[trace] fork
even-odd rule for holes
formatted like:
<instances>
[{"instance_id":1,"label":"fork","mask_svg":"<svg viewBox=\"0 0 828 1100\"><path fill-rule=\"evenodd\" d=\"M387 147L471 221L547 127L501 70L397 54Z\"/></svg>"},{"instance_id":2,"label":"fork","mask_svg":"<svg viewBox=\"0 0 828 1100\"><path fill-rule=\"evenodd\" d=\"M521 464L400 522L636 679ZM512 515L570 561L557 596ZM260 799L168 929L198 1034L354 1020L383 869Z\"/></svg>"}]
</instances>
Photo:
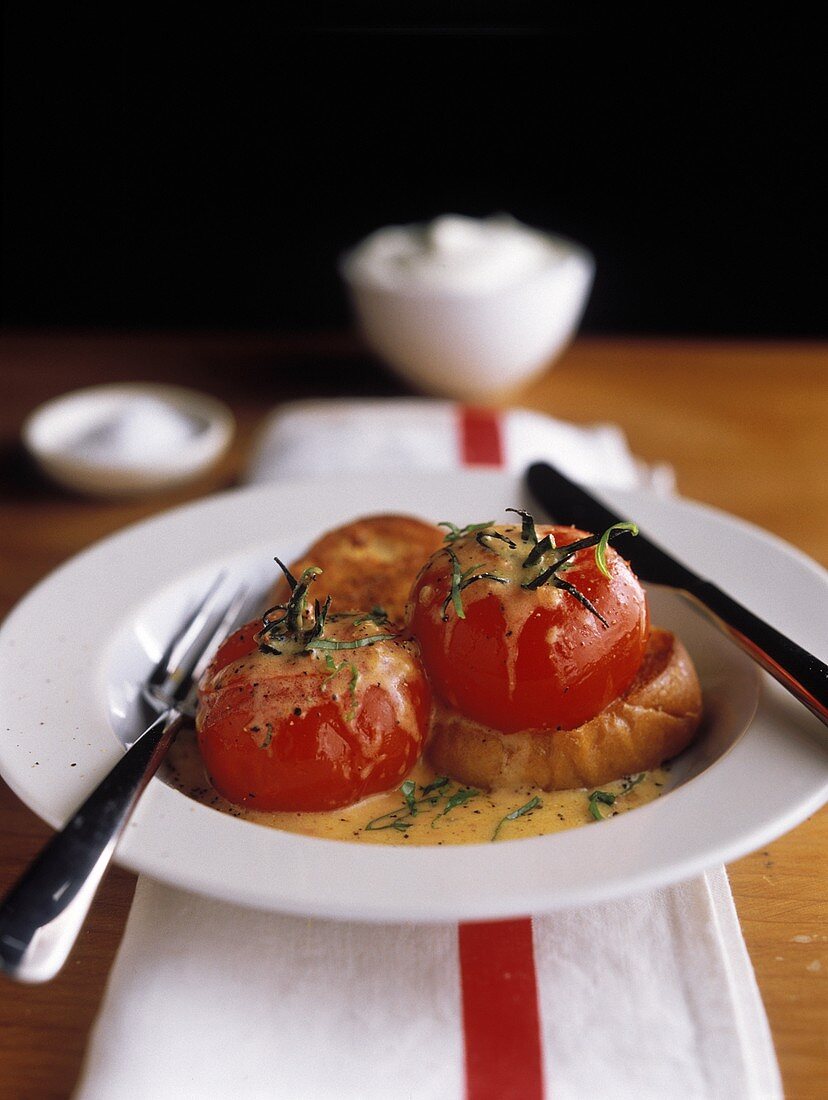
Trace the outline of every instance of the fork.
<instances>
[{"instance_id":1,"label":"fork","mask_svg":"<svg viewBox=\"0 0 828 1100\"><path fill-rule=\"evenodd\" d=\"M0 968L17 981L32 983L48 981L57 974L71 951L120 838L143 791L161 763L175 735L186 720L195 716L197 684L219 644L239 621L250 600L248 586L240 586L228 601L220 595L226 577L221 573L176 632L140 690L143 698L158 715L58 833L51 839L0 903Z\"/></svg>"}]
</instances>

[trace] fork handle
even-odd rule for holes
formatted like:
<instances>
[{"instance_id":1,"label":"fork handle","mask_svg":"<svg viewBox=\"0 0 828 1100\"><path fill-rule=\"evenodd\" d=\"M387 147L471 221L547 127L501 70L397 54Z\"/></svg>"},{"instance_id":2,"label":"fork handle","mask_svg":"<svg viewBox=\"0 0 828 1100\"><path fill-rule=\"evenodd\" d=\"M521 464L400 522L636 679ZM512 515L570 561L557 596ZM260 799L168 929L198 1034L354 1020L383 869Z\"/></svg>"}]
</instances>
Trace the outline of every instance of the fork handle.
<instances>
[{"instance_id":1,"label":"fork handle","mask_svg":"<svg viewBox=\"0 0 828 1100\"><path fill-rule=\"evenodd\" d=\"M184 716L174 708L163 713L139 738L69 820L62 831L54 835L0 904L0 967L15 980L32 983L48 981L60 970L75 942L99 884L111 860L118 841L146 785L157 770Z\"/></svg>"}]
</instances>

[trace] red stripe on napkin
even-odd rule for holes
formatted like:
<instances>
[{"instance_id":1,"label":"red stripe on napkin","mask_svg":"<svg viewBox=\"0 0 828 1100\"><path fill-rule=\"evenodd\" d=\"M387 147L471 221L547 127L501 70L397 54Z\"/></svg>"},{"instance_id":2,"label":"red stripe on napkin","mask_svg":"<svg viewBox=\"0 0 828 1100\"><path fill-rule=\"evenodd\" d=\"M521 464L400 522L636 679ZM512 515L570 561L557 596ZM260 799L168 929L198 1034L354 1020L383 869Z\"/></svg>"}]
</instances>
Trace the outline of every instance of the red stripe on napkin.
<instances>
[{"instance_id":1,"label":"red stripe on napkin","mask_svg":"<svg viewBox=\"0 0 828 1100\"><path fill-rule=\"evenodd\" d=\"M463 466L477 466L481 465L504 466L503 443L499 416L496 410L481 408L461 407L459 426L461 459Z\"/></svg>"},{"instance_id":2,"label":"red stripe on napkin","mask_svg":"<svg viewBox=\"0 0 828 1100\"><path fill-rule=\"evenodd\" d=\"M467 1100L539 1100L544 1096L539 1013L531 919L459 925L459 952L462 993ZM461 459L464 466L504 466L504 450L500 419L496 410L461 407L458 421Z\"/></svg>"},{"instance_id":3,"label":"red stripe on napkin","mask_svg":"<svg viewBox=\"0 0 828 1100\"><path fill-rule=\"evenodd\" d=\"M462 990L467 1100L540 1100L544 1097L538 1004L531 919L461 924L459 928L459 950Z\"/></svg>"}]
</instances>

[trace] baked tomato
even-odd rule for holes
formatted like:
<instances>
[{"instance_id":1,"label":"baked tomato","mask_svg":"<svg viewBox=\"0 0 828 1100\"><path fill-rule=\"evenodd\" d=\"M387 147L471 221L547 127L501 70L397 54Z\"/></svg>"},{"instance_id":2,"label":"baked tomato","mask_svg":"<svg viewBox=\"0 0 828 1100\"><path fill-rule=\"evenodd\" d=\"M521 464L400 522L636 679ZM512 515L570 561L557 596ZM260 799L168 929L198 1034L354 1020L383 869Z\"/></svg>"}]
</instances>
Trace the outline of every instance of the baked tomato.
<instances>
[{"instance_id":1,"label":"baked tomato","mask_svg":"<svg viewBox=\"0 0 828 1100\"><path fill-rule=\"evenodd\" d=\"M287 604L273 609L263 619L239 629L221 646L201 682L197 720L198 743L210 780L218 791L232 802L267 811L321 811L343 806L398 785L420 756L430 715L430 692L414 643L401 639L380 615L331 615L326 606L306 607L305 593L317 570L308 569L298 583L288 574L294 592Z\"/></svg>"},{"instance_id":2,"label":"baked tomato","mask_svg":"<svg viewBox=\"0 0 828 1100\"><path fill-rule=\"evenodd\" d=\"M600 537L569 527L535 525L529 515L521 512L521 525L478 524L461 530L451 525L444 547L431 556L414 585L408 611L409 626L420 645L423 660L435 692L454 710L502 732L575 728L596 715L630 686L642 661L650 628L644 592L627 563L608 544L609 538L635 525L618 525Z\"/></svg>"}]
</instances>

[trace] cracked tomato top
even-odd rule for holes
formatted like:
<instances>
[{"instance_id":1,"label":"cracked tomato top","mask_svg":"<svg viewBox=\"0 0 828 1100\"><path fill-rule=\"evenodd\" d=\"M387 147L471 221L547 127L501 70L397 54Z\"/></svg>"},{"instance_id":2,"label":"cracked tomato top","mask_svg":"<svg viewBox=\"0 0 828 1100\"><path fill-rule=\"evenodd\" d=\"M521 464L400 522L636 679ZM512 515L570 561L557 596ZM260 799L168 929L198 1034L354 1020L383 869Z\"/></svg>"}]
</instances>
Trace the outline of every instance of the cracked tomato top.
<instances>
[{"instance_id":1,"label":"cracked tomato top","mask_svg":"<svg viewBox=\"0 0 828 1100\"><path fill-rule=\"evenodd\" d=\"M449 530L445 546L432 555L414 584L408 608L408 624L419 645L435 694L457 711L502 732L575 728L596 715L630 686L641 663L650 631L645 595L628 564L606 543L623 529L636 531L630 523L597 537L571 527L535 525L523 512L523 525L480 524Z\"/></svg>"}]
</instances>

